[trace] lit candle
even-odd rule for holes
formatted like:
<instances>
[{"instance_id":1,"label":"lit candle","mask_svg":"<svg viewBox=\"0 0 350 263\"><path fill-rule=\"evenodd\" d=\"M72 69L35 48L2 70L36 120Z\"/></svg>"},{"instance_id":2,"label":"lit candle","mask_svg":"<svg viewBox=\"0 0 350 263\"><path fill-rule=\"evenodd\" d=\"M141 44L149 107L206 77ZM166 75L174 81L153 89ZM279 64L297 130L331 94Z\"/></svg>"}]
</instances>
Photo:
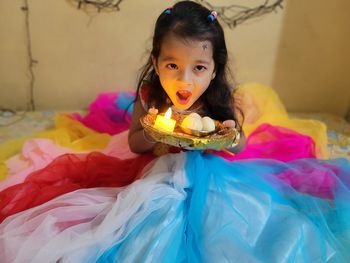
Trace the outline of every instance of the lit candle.
<instances>
[{"instance_id":1,"label":"lit candle","mask_svg":"<svg viewBox=\"0 0 350 263\"><path fill-rule=\"evenodd\" d=\"M171 118L172 112L170 107L166 112L164 116L158 115L157 116L154 126L154 127L168 132L172 132L173 131L175 127L176 121L172 119Z\"/></svg>"}]
</instances>

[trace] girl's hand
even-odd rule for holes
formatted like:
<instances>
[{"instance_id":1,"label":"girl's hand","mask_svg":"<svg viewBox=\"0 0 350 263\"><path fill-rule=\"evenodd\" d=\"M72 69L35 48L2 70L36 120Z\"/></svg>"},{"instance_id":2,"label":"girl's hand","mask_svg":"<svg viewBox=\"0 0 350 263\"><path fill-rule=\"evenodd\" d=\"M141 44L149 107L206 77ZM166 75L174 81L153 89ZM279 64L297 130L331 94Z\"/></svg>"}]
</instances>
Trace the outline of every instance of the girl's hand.
<instances>
[{"instance_id":1,"label":"girl's hand","mask_svg":"<svg viewBox=\"0 0 350 263\"><path fill-rule=\"evenodd\" d=\"M232 143L227 149L229 151L236 154L240 152L244 149L245 143L245 139L244 132L242 131L239 132L241 133L237 133ZM236 129L236 122L233 120L227 120L223 122L224 127L233 128L231 129Z\"/></svg>"},{"instance_id":2,"label":"girl's hand","mask_svg":"<svg viewBox=\"0 0 350 263\"><path fill-rule=\"evenodd\" d=\"M235 128L236 124L234 120L225 120L223 123L224 127L233 128Z\"/></svg>"},{"instance_id":3,"label":"girl's hand","mask_svg":"<svg viewBox=\"0 0 350 263\"><path fill-rule=\"evenodd\" d=\"M151 107L148 111L149 114L153 115L157 115L158 113L158 109L157 109L153 107Z\"/></svg>"}]
</instances>

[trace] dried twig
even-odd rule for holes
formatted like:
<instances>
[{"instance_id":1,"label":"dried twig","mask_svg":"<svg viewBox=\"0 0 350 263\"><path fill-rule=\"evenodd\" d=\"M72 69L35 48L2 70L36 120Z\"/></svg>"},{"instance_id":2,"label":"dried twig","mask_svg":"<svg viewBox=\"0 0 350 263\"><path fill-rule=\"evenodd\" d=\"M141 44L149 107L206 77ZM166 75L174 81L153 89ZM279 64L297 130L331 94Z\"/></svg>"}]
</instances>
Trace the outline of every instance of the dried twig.
<instances>
[{"instance_id":1,"label":"dried twig","mask_svg":"<svg viewBox=\"0 0 350 263\"><path fill-rule=\"evenodd\" d=\"M79 3L78 4L77 6L78 8L79 9L83 7L83 5L90 5L96 7L98 11L104 10L107 11L118 11L120 10L119 6L123 0L74 0Z\"/></svg>"},{"instance_id":2,"label":"dried twig","mask_svg":"<svg viewBox=\"0 0 350 263\"><path fill-rule=\"evenodd\" d=\"M241 24L250 19L260 17L270 12L275 11L279 8L283 8L282 4L283 0L266 0L260 5L252 7L250 6L245 6L233 4L224 6L218 6L212 5L209 1L203 0L194 0L197 2L205 6L209 9L214 10L220 15L221 20L231 28L233 28Z\"/></svg>"},{"instance_id":3,"label":"dried twig","mask_svg":"<svg viewBox=\"0 0 350 263\"><path fill-rule=\"evenodd\" d=\"M217 11L220 16L221 20L231 28L233 28L243 23L248 20L255 18L260 17L268 13L275 11L279 8L283 8L282 4L284 0L261 0L265 2L257 6L245 6L234 4L229 5L219 6L212 5L209 1L205 0L193 0L205 6L211 10ZM123 0L72 0L76 2L79 9L86 5L94 6L98 11L118 11L120 10L119 6Z\"/></svg>"}]
</instances>

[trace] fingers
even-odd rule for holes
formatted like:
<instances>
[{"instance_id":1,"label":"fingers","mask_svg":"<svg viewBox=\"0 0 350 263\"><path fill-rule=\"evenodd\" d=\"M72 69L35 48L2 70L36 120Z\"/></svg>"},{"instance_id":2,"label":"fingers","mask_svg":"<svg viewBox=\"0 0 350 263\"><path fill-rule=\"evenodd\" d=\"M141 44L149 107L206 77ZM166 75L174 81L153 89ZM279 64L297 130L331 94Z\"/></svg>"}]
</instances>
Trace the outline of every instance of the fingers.
<instances>
[{"instance_id":1,"label":"fingers","mask_svg":"<svg viewBox=\"0 0 350 263\"><path fill-rule=\"evenodd\" d=\"M149 114L156 115L158 114L158 109L157 109L153 107L149 109L148 112Z\"/></svg>"},{"instance_id":2,"label":"fingers","mask_svg":"<svg viewBox=\"0 0 350 263\"><path fill-rule=\"evenodd\" d=\"M226 127L234 128L236 123L235 122L234 120L227 120L223 122L223 125Z\"/></svg>"}]
</instances>

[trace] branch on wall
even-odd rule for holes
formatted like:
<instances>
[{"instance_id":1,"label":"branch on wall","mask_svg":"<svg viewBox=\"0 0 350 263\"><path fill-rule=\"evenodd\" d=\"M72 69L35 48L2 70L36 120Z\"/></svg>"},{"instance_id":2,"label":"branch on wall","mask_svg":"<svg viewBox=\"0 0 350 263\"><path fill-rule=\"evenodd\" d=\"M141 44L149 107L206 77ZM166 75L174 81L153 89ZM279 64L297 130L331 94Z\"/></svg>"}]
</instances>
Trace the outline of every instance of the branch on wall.
<instances>
[{"instance_id":1,"label":"branch on wall","mask_svg":"<svg viewBox=\"0 0 350 263\"><path fill-rule=\"evenodd\" d=\"M100 13L101 10L106 11L119 11L120 9L119 7L121 3L124 0L74 0L72 1L77 2L77 6L79 10L80 9L87 5L95 7Z\"/></svg>"},{"instance_id":2,"label":"branch on wall","mask_svg":"<svg viewBox=\"0 0 350 263\"><path fill-rule=\"evenodd\" d=\"M212 5L209 1L203 0L194 0L197 2L205 6L211 10L215 10L219 15L222 21L226 24L231 28L233 28L251 19L260 17L271 12L275 12L279 9L284 9L282 4L284 0L264 0L262 4L255 6L245 6L233 4L229 5L222 6L218 6Z\"/></svg>"},{"instance_id":3,"label":"branch on wall","mask_svg":"<svg viewBox=\"0 0 350 263\"><path fill-rule=\"evenodd\" d=\"M29 100L27 104L27 110L35 111L34 90L35 76L34 71L33 69L34 65L38 63L35 59L33 59L31 43L30 25L29 22L29 7L28 0L24 0L23 7L22 5L21 9L25 14L25 24L26 42L27 52L29 64L28 68L30 81L29 86Z\"/></svg>"},{"instance_id":4,"label":"branch on wall","mask_svg":"<svg viewBox=\"0 0 350 263\"><path fill-rule=\"evenodd\" d=\"M245 6L234 4L219 6L212 5L209 1L203 0L193 0L207 7L208 9L217 11L221 18L223 22L231 28L233 28L243 23L248 20L255 18L260 17L271 12L276 11L283 8L282 4L284 0L262 0L262 4L255 6ZM120 11L120 5L123 0L68 0L74 2L77 6L78 9L89 6L95 7L99 11Z\"/></svg>"}]
</instances>

